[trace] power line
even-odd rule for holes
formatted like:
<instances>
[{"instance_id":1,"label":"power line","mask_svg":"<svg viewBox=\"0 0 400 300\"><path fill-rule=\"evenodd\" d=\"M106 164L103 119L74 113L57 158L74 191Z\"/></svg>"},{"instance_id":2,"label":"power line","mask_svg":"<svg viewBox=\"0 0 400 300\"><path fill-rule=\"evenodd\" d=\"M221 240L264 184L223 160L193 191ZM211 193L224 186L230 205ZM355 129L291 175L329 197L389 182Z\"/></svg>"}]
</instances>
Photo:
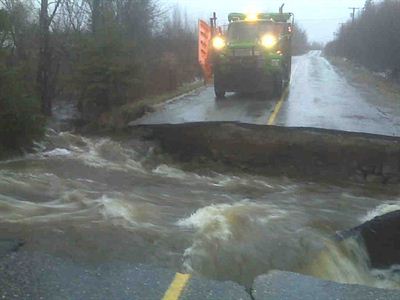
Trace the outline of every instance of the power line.
<instances>
[{"instance_id":1,"label":"power line","mask_svg":"<svg viewBox=\"0 0 400 300\"><path fill-rule=\"evenodd\" d=\"M336 17L334 18L297 18L298 21L303 22L316 22L333 21L345 21L346 19L346 17Z\"/></svg>"}]
</instances>

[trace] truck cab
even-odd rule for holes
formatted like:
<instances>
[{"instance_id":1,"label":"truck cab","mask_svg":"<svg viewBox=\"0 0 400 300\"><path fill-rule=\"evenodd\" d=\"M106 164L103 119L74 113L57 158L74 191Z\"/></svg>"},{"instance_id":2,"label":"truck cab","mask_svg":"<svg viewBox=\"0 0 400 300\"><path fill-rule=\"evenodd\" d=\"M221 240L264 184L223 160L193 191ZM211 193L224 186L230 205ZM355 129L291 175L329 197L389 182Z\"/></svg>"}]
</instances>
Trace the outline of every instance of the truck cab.
<instances>
[{"instance_id":1,"label":"truck cab","mask_svg":"<svg viewBox=\"0 0 400 300\"><path fill-rule=\"evenodd\" d=\"M228 17L229 23L225 31L214 26L210 48L211 64L214 76L214 86L216 99L224 98L226 92L245 92L281 94L285 86L289 83L291 68L291 39L293 27L291 20L293 15L289 13L261 14L247 15L239 13L231 13Z\"/></svg>"}]
</instances>

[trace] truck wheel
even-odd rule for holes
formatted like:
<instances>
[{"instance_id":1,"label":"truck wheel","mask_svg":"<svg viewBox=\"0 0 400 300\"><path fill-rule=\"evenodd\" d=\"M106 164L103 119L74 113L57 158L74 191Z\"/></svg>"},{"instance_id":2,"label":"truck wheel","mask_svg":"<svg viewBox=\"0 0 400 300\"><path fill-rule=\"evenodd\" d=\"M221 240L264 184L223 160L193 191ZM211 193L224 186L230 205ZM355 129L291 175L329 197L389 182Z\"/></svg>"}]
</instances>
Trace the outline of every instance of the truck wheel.
<instances>
[{"instance_id":1,"label":"truck wheel","mask_svg":"<svg viewBox=\"0 0 400 300\"><path fill-rule=\"evenodd\" d=\"M221 80L220 76L217 71L214 75L214 88L216 99L223 99L225 96L226 91L221 85Z\"/></svg>"},{"instance_id":2,"label":"truck wheel","mask_svg":"<svg viewBox=\"0 0 400 300\"><path fill-rule=\"evenodd\" d=\"M291 78L292 63L292 59L291 56L288 63L287 76L287 81L290 82Z\"/></svg>"},{"instance_id":3,"label":"truck wheel","mask_svg":"<svg viewBox=\"0 0 400 300\"><path fill-rule=\"evenodd\" d=\"M291 67L292 63L291 62L291 58L290 58L284 69L284 87L290 86L289 85L291 78Z\"/></svg>"},{"instance_id":4,"label":"truck wheel","mask_svg":"<svg viewBox=\"0 0 400 300\"><path fill-rule=\"evenodd\" d=\"M226 92L222 90L217 90L219 89L215 88L215 93L216 99L223 99L225 98L225 94Z\"/></svg>"}]
</instances>

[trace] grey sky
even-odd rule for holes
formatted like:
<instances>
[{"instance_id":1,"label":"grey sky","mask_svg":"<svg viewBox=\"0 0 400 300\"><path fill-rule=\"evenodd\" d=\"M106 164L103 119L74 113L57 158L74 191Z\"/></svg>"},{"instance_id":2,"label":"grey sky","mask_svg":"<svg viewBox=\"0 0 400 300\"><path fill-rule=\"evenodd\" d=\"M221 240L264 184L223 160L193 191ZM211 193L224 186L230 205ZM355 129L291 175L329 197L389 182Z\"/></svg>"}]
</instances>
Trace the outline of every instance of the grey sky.
<instances>
[{"instance_id":1,"label":"grey sky","mask_svg":"<svg viewBox=\"0 0 400 300\"><path fill-rule=\"evenodd\" d=\"M285 2L285 10L290 11L294 13L297 21L307 30L310 40L324 42L331 40L340 23L344 22L350 18L350 12L349 7L363 7L365 0L246 0L248 1L240 0L161 0L159 1L167 6L177 4L186 9L189 15L192 19L203 18L207 20L213 11L216 11L222 23L226 19L229 12L243 12L252 7L260 11L277 11L279 6Z\"/></svg>"}]
</instances>

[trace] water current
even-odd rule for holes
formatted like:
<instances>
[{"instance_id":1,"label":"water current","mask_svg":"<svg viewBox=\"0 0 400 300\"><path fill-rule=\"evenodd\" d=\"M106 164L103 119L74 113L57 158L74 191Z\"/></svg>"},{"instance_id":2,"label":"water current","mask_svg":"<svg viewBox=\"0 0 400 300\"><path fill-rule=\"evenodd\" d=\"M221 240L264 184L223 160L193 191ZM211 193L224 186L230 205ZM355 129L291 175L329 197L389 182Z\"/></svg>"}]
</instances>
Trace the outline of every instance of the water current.
<instances>
[{"instance_id":1,"label":"water current","mask_svg":"<svg viewBox=\"0 0 400 300\"><path fill-rule=\"evenodd\" d=\"M116 260L150 264L205 276L220 280L232 280L248 286L257 275L273 270L288 270L345 283L355 283L385 288L400 288L399 267L394 266L389 270L369 270L368 256L361 241L355 238L337 244L333 237L337 231L348 229L385 212L400 209L400 199L397 192L351 184L343 186L296 181L285 178L270 178L248 174L182 168L161 153L155 145L137 140L114 141L110 139L84 137L66 132L60 133L49 131L46 142L37 146L37 152L16 159L0 162L0 227L3 237L16 237L25 240L27 250L48 252L55 255L68 257L85 264Z\"/></svg>"}]
</instances>

